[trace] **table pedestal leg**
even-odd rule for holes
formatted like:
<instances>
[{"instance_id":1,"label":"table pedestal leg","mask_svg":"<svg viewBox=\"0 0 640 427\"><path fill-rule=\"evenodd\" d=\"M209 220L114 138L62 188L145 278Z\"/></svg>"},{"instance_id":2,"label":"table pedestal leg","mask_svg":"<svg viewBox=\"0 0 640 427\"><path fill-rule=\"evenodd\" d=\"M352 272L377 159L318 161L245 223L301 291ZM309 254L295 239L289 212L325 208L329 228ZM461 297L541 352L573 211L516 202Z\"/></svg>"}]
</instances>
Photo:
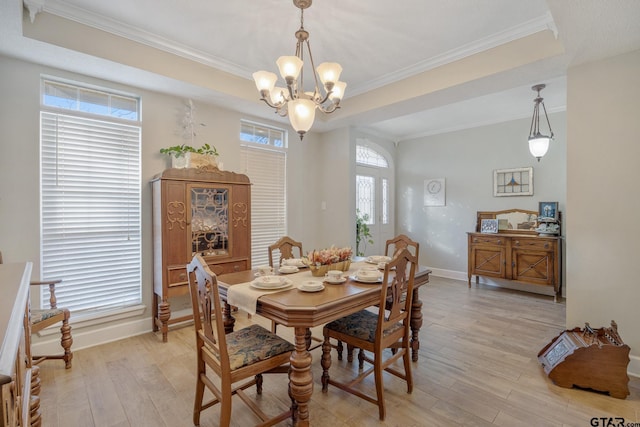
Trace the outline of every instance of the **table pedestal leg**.
<instances>
[{"instance_id":1,"label":"table pedestal leg","mask_svg":"<svg viewBox=\"0 0 640 427\"><path fill-rule=\"evenodd\" d=\"M418 360L418 351L420 346L419 337L419 332L423 323L423 316L421 310L423 304L419 297L419 289L417 288L413 290L412 308L411 311L410 326L412 334L411 339L412 361L417 362Z\"/></svg>"},{"instance_id":2,"label":"table pedestal leg","mask_svg":"<svg viewBox=\"0 0 640 427\"><path fill-rule=\"evenodd\" d=\"M230 305L229 304L225 302L224 304L223 315L223 322L225 329L225 333L227 334L234 331L235 319L231 313L232 313L232 309Z\"/></svg>"},{"instance_id":3,"label":"table pedestal leg","mask_svg":"<svg viewBox=\"0 0 640 427\"><path fill-rule=\"evenodd\" d=\"M295 327L295 349L292 354L290 360L291 369L289 377L290 385L290 392L297 404L298 414L296 426L307 427L310 425L309 416L309 403L313 390L313 379L311 369L312 356L307 349L307 339L306 339L308 328L300 327Z\"/></svg>"}]
</instances>

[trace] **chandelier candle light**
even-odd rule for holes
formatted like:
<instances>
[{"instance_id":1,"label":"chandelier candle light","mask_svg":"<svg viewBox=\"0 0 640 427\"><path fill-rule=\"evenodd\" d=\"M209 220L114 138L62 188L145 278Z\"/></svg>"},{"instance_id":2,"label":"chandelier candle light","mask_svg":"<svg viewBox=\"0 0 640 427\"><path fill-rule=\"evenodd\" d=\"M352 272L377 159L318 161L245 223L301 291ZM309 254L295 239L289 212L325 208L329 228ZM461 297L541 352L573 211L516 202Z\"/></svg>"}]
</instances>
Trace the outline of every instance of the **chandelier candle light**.
<instances>
[{"instance_id":1,"label":"chandelier candle light","mask_svg":"<svg viewBox=\"0 0 640 427\"><path fill-rule=\"evenodd\" d=\"M280 74L286 83L286 87L275 87L277 77L275 73L264 71L259 71L252 74L262 101L276 110L276 113L283 117L288 116L292 126L300 136L301 141L306 132L310 129L314 121L316 108L325 113L331 113L338 109L347 84L338 80L343 69L339 64L326 62L321 64L315 69L309 42L309 34L304 28L303 14L305 9L311 6L313 0L293 0L293 4L300 9L300 28L294 33L297 40L295 56L282 56L276 61ZM314 91L305 93L303 81L304 49L306 45L314 81ZM324 87L324 94L320 91L318 83L318 76Z\"/></svg>"},{"instance_id":2,"label":"chandelier candle light","mask_svg":"<svg viewBox=\"0 0 640 427\"><path fill-rule=\"evenodd\" d=\"M537 158L539 163L540 158L544 156L548 150L550 141L553 139L554 135L550 125L543 99L540 95L540 91L546 87L545 83L532 86L532 90L537 91L538 95L534 100L534 110L530 130L530 134L528 139L529 145L529 149L532 155ZM550 135L548 136L540 133L539 116L539 108L541 104L549 130Z\"/></svg>"}]
</instances>

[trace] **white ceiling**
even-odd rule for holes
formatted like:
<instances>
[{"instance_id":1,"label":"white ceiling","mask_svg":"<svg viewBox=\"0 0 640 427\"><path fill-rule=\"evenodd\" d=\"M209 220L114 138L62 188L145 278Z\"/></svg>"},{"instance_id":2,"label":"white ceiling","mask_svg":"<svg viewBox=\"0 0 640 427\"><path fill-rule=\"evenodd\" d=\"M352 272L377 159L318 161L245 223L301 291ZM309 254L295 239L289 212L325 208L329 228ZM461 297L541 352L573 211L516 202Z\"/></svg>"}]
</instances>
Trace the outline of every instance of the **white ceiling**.
<instances>
[{"instance_id":1,"label":"white ceiling","mask_svg":"<svg viewBox=\"0 0 640 427\"><path fill-rule=\"evenodd\" d=\"M530 90L533 84L546 83L547 87L542 93L549 112L566 109L566 72L569 67L640 48L640 0L562 0L405 0L393 2L386 0L316 0L304 15L315 62L339 62L344 68L342 78L348 85L341 109L323 119L318 119L312 130L323 131L347 125L357 126L398 141L414 137L531 116L535 93ZM276 72L275 58L293 54L295 46L294 32L299 28L299 11L290 0L231 1L209 0L27 0L36 23L46 14L58 16L157 48L239 77L242 86L250 85L253 89L231 94L221 86L200 84L187 78L168 77L128 63L122 64L22 36L22 0L3 0L0 6L0 53L140 87L168 92L226 106L256 116L274 120L277 116L259 100L250 76L253 71L264 69ZM547 45L560 44L564 53L548 53L542 44L514 53L511 65L499 64L512 59L491 56L493 51L544 32L555 35Z\"/></svg>"}]
</instances>

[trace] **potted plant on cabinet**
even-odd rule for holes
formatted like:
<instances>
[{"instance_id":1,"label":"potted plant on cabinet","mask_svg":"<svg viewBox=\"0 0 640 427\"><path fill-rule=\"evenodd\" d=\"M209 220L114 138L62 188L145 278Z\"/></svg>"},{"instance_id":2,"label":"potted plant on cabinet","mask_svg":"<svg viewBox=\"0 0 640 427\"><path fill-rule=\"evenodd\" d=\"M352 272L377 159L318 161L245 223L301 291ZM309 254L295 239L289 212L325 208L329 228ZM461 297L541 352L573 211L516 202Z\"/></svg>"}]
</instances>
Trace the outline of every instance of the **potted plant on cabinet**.
<instances>
[{"instance_id":1,"label":"potted plant on cabinet","mask_svg":"<svg viewBox=\"0 0 640 427\"><path fill-rule=\"evenodd\" d=\"M218 167L218 159L219 154L214 146L207 144L202 145L199 149L185 144L178 145L160 149L160 153L169 155L171 158L173 168L194 168L210 166Z\"/></svg>"},{"instance_id":2,"label":"potted plant on cabinet","mask_svg":"<svg viewBox=\"0 0 640 427\"><path fill-rule=\"evenodd\" d=\"M195 148L196 130L197 126L207 126L203 123L198 123L195 118L195 113L196 109L191 99L185 104L184 115L181 122L181 131L183 139L187 140L192 145L182 144L160 149L160 153L169 155L171 158L171 168L193 168L214 167L222 169L222 165L218 160L218 153L216 147L208 144L204 144L199 148Z\"/></svg>"}]
</instances>

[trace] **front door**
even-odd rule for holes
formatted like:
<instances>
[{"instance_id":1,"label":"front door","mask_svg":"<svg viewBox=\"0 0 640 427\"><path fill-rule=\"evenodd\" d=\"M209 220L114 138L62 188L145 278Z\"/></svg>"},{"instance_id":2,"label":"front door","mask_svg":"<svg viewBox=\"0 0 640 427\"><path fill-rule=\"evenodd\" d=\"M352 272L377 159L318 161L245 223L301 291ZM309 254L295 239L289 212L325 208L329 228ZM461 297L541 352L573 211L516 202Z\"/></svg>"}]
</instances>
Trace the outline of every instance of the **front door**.
<instances>
[{"instance_id":1,"label":"front door","mask_svg":"<svg viewBox=\"0 0 640 427\"><path fill-rule=\"evenodd\" d=\"M356 207L359 218L369 227L370 238L362 237L357 250L361 255L379 255L384 253L386 241L394 236L392 177L393 173L386 158L380 151L375 150L368 144L366 145L357 145L356 188Z\"/></svg>"}]
</instances>

